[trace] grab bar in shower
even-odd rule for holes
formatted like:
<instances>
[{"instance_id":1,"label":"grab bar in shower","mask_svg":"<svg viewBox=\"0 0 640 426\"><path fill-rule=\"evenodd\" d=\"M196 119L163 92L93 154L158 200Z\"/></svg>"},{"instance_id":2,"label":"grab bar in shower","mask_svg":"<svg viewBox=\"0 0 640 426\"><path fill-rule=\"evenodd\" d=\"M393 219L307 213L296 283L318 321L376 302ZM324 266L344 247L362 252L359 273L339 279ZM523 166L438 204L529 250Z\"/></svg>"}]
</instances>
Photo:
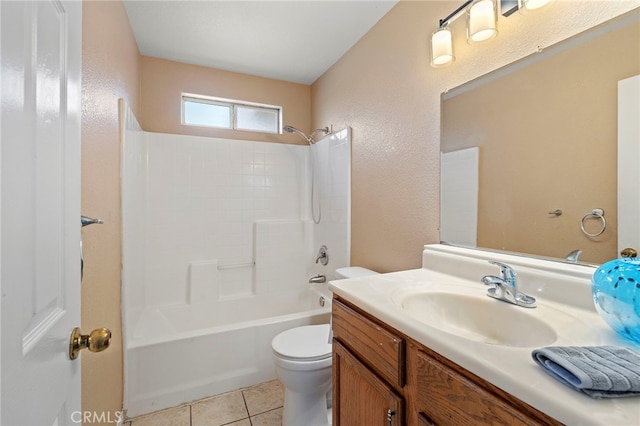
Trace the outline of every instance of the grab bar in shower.
<instances>
[{"instance_id":1,"label":"grab bar in shower","mask_svg":"<svg viewBox=\"0 0 640 426\"><path fill-rule=\"evenodd\" d=\"M255 264L255 262L248 262L246 263L231 264L223 265L218 265L217 268L218 270L235 269L249 267L253 267Z\"/></svg>"}]
</instances>

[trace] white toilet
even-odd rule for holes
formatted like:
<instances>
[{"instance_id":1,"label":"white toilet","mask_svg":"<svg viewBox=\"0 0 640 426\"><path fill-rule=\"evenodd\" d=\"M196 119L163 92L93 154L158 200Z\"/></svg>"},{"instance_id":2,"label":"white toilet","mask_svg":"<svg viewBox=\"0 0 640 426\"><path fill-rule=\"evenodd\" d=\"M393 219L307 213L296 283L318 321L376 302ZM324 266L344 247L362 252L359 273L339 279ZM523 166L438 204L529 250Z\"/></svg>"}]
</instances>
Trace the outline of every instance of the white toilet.
<instances>
[{"instance_id":1,"label":"white toilet","mask_svg":"<svg viewBox=\"0 0 640 426\"><path fill-rule=\"evenodd\" d=\"M325 426L330 425L330 413L328 412L327 395L331 388L332 360L332 346L329 340L330 330L330 324L297 327L280 333L272 341L272 345L276 374L285 387L285 396L282 425L287 426ZM338 269L336 273L340 279L360 277L377 274L376 272L360 267L347 267Z\"/></svg>"}]
</instances>

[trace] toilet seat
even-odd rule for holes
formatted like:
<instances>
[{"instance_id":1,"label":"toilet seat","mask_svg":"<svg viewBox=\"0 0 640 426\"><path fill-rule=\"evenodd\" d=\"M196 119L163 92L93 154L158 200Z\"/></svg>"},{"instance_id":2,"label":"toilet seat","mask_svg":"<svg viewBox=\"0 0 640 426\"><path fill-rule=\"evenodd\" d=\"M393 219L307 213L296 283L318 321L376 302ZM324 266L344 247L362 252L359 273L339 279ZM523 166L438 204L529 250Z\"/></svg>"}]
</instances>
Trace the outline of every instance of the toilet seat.
<instances>
[{"instance_id":1,"label":"toilet seat","mask_svg":"<svg viewBox=\"0 0 640 426\"><path fill-rule=\"evenodd\" d=\"M275 355L283 359L294 361L316 361L331 358L332 354L332 345L328 341L330 329L330 324L317 325L297 327L283 332L277 335L272 342L272 348Z\"/></svg>"}]
</instances>

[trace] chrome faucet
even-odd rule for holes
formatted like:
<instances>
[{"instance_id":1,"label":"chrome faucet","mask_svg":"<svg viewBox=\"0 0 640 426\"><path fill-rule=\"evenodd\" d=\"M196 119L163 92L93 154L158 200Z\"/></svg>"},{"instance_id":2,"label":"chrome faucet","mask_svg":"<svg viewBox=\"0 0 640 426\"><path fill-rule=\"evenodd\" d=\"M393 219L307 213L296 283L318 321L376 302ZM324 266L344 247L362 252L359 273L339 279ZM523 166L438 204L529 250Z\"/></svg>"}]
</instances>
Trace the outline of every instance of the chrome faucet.
<instances>
[{"instance_id":1,"label":"chrome faucet","mask_svg":"<svg viewBox=\"0 0 640 426\"><path fill-rule=\"evenodd\" d=\"M315 276L310 278L309 281L310 284L317 283L325 283L326 281L326 277L327 276L318 274L318 275Z\"/></svg>"},{"instance_id":2,"label":"chrome faucet","mask_svg":"<svg viewBox=\"0 0 640 426\"><path fill-rule=\"evenodd\" d=\"M489 263L496 265L500 268L501 273L501 277L490 275L484 276L480 281L486 285L491 286L486 294L490 297L524 307L532 308L536 307L536 299L518 291L516 273L510 266L496 261L489 261Z\"/></svg>"}]
</instances>

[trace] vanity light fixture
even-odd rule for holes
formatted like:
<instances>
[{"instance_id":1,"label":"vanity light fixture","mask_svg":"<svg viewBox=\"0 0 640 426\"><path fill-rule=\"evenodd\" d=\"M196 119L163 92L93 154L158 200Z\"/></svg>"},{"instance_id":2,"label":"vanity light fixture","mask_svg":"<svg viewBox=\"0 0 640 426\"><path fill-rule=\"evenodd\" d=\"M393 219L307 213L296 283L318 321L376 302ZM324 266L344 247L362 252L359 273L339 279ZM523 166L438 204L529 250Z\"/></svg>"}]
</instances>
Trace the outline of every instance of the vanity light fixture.
<instances>
[{"instance_id":1,"label":"vanity light fixture","mask_svg":"<svg viewBox=\"0 0 640 426\"><path fill-rule=\"evenodd\" d=\"M500 0L501 7L501 11L502 15L506 17L512 14L517 11L524 13L542 8L554 2L556 0Z\"/></svg>"},{"instance_id":2,"label":"vanity light fixture","mask_svg":"<svg viewBox=\"0 0 640 426\"><path fill-rule=\"evenodd\" d=\"M438 29L432 33L430 45L430 63L432 67L439 68L453 63L455 59L453 45L453 39L449 24L461 14L466 8L467 30L467 42L473 44L489 40L497 36L497 0L467 0L455 10L445 18L440 20ZM500 0L501 15L507 17L519 10L522 12L536 10L552 3L556 0Z\"/></svg>"},{"instance_id":3,"label":"vanity light fixture","mask_svg":"<svg viewBox=\"0 0 640 426\"><path fill-rule=\"evenodd\" d=\"M438 28L432 35L430 46L431 50L431 65L436 68L451 64L455 59L453 51L452 34L448 26Z\"/></svg>"},{"instance_id":4,"label":"vanity light fixture","mask_svg":"<svg viewBox=\"0 0 640 426\"><path fill-rule=\"evenodd\" d=\"M434 67L441 67L451 64L455 59L453 51L453 40L452 33L448 26L448 24L460 15L466 8L467 22L467 35L469 43L475 43L491 39L497 35L497 29L496 22L497 18L496 9L496 0L467 0L449 15L439 21L439 28L432 34L430 46L431 56L431 65Z\"/></svg>"},{"instance_id":5,"label":"vanity light fixture","mask_svg":"<svg viewBox=\"0 0 640 426\"><path fill-rule=\"evenodd\" d=\"M473 0L466 1L449 15L443 19L440 19L438 28L432 35L430 45L431 60L430 62L432 67L442 67L451 64L455 59L453 52L453 39L451 30L448 28L448 24L462 12Z\"/></svg>"},{"instance_id":6,"label":"vanity light fixture","mask_svg":"<svg viewBox=\"0 0 640 426\"><path fill-rule=\"evenodd\" d=\"M476 43L485 41L495 37L498 33L497 28L497 17L495 0L474 0L467 9L467 41L470 43Z\"/></svg>"},{"instance_id":7,"label":"vanity light fixture","mask_svg":"<svg viewBox=\"0 0 640 426\"><path fill-rule=\"evenodd\" d=\"M554 2L556 0L518 0L520 10L534 10L539 9L550 4Z\"/></svg>"}]
</instances>

